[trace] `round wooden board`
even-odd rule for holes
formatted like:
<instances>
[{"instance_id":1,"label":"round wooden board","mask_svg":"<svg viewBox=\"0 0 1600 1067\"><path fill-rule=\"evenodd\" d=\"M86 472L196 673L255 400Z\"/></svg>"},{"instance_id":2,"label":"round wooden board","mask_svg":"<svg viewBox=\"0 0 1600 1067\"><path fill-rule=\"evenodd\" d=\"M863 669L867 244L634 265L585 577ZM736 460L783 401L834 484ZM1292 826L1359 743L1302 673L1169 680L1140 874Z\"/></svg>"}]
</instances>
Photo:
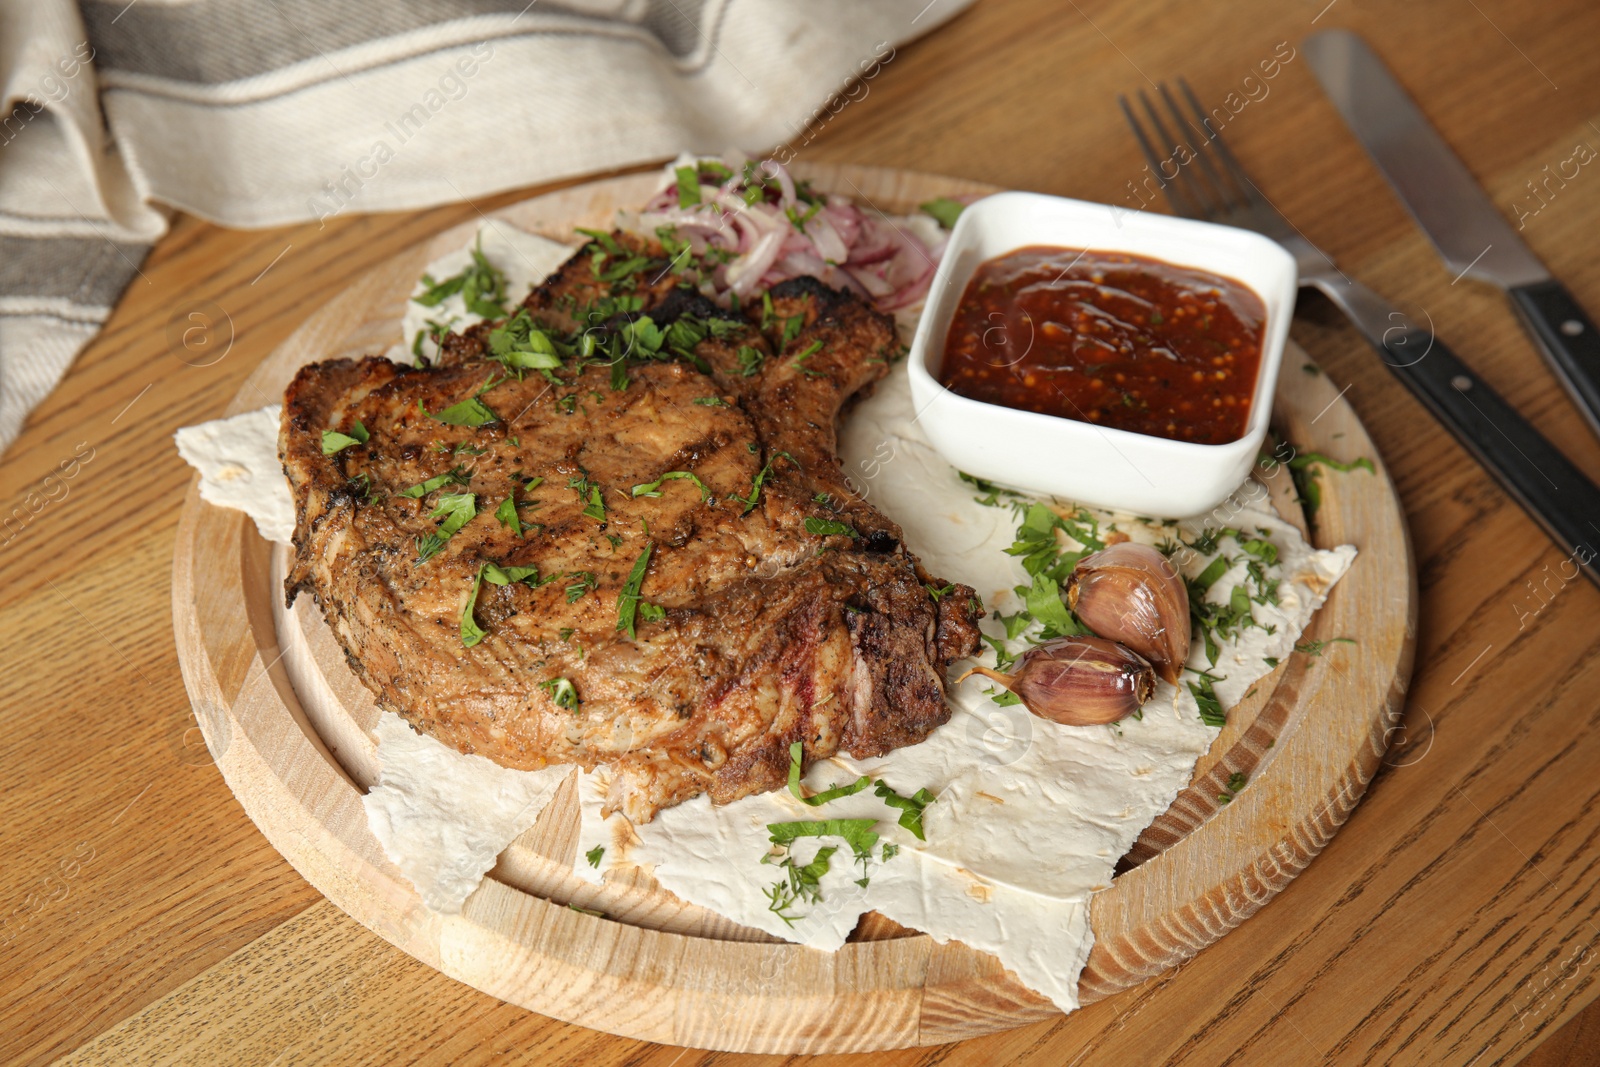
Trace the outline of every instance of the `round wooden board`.
<instances>
[{"instance_id":1,"label":"round wooden board","mask_svg":"<svg viewBox=\"0 0 1600 1067\"><path fill-rule=\"evenodd\" d=\"M492 995L538 1012L633 1038L706 1048L790 1054L858 1051L947 1042L1016 1026L1056 1014L989 956L866 916L850 945L832 954L783 943L675 899L643 875L592 887L572 874L577 828L575 790L570 780L536 825L513 844L458 917L429 913L370 833L360 797L377 773L368 729L378 713L369 693L356 681L309 597L286 610L280 589L286 551L264 541L244 514L203 504L195 480L185 500L174 560L173 608L179 658L197 718L227 783L261 831L304 877L352 917L427 964ZM1251 915L1313 859L1360 799L1400 713L1414 646L1415 582L1403 516L1375 447L1335 388L1291 345L1275 406L1275 429L1286 440L1342 460L1371 456L1377 471L1321 472L1322 501L1309 532L1317 546L1355 543L1361 554L1310 625L1308 638L1356 637L1319 658L1293 655L1240 704L1172 807L1141 836L1111 888L1093 898L1095 941L1079 987L1085 1003L1123 990L1182 962ZM471 223L410 249L330 301L264 361L236 397L228 413L249 411L279 396L297 368L315 360L380 352L396 342L405 300L426 262L471 240ZM608 228L617 208L641 203L658 179L647 173L599 181L529 200L496 214L518 227L568 242L575 226ZM936 196L994 191L976 182L848 165L796 167L818 187L896 213ZM1281 511L1299 516L1286 475L1264 479ZM1220 811L1217 796L1235 771L1249 774L1250 785ZM569 908L569 903L605 913L601 919Z\"/></svg>"}]
</instances>

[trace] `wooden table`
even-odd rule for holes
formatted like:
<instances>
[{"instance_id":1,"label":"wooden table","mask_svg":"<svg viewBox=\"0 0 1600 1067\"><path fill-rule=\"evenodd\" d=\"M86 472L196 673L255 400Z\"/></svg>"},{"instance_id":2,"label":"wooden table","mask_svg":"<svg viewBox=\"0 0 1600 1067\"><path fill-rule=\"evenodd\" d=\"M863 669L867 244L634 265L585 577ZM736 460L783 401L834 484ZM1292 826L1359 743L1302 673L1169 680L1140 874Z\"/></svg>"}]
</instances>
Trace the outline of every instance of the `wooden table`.
<instances>
[{"instance_id":1,"label":"wooden table","mask_svg":"<svg viewBox=\"0 0 1600 1067\"><path fill-rule=\"evenodd\" d=\"M98 339L36 413L0 468L3 678L0 717L0 1061L8 1063L624 1063L665 1067L745 1059L621 1040L508 1007L423 967L346 918L298 877L251 825L204 754L176 665L168 602L174 527L189 474L170 445L173 429L218 415L251 369L311 311L370 265L438 230L535 191L521 190L473 204L245 234L178 217ZM1600 593L1558 574L1562 555L1395 383L1329 306L1307 299L1293 334L1348 391L1390 464L1410 520L1422 593L1415 677L1404 729L1364 803L1317 863L1255 918L1177 971L1068 1018L956 1046L876 1056L875 1063L1255 1063L1588 1064L1600 1062L1600 1008L1590 1009L1600 953ZM1142 163L1114 105L1115 94L1184 73L1207 104L1224 101L1280 45L1332 24L1365 32L1509 215L1523 204L1527 239L1593 313L1600 313L1600 170L1586 169L1536 200L1528 185L1600 138L1600 8L1577 2L1326 0L1168 4L986 0L927 40L902 48L867 90L799 147L801 158L899 165L1127 205ZM1597 478L1600 448L1544 369L1500 296L1444 271L1295 58L1225 127L1228 140L1290 218L1355 276L1428 315L1455 349ZM180 336L209 319L211 349L201 358Z\"/></svg>"}]
</instances>

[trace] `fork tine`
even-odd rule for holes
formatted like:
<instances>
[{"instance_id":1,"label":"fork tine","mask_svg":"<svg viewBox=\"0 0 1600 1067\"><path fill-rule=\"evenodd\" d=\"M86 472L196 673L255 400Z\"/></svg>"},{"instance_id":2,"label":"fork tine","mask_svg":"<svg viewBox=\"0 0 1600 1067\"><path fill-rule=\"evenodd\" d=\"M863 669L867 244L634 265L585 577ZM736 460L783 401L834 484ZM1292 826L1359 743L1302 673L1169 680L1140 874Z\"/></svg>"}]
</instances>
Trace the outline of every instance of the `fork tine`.
<instances>
[{"instance_id":1,"label":"fork tine","mask_svg":"<svg viewBox=\"0 0 1600 1067\"><path fill-rule=\"evenodd\" d=\"M1196 128L1194 121L1186 116L1175 100L1167 84L1163 81L1158 88L1179 130L1191 129L1200 134L1200 138L1193 149L1194 160L1204 172L1208 183L1220 202L1222 212L1232 211L1244 206L1248 200L1234 195L1234 191L1212 163L1208 145L1210 130L1203 122Z\"/></svg>"},{"instance_id":2,"label":"fork tine","mask_svg":"<svg viewBox=\"0 0 1600 1067\"><path fill-rule=\"evenodd\" d=\"M1209 127L1207 117L1186 79L1180 77L1177 82L1200 126L1206 133L1206 141L1215 148L1216 152L1233 183L1248 205L1264 203L1265 199L1226 144L1219 132Z\"/></svg>"},{"instance_id":3,"label":"fork tine","mask_svg":"<svg viewBox=\"0 0 1600 1067\"><path fill-rule=\"evenodd\" d=\"M1147 94L1141 89L1140 99L1152 125L1163 143L1171 148L1169 159L1174 165L1175 173L1169 181L1182 187L1185 194L1198 204L1201 218L1212 218L1227 207L1227 196L1215 197L1206 189L1202 180L1178 160L1179 150L1188 146L1180 145L1178 139L1167 128L1160 114Z\"/></svg>"},{"instance_id":4,"label":"fork tine","mask_svg":"<svg viewBox=\"0 0 1600 1067\"><path fill-rule=\"evenodd\" d=\"M1137 141L1152 173L1156 178L1171 207L1178 215L1191 218L1205 218L1207 213L1203 206L1191 202L1189 198L1180 191L1173 181L1166 178L1161 171L1162 160L1156 151L1143 125L1135 114L1126 96L1119 94L1118 101L1125 118Z\"/></svg>"}]
</instances>

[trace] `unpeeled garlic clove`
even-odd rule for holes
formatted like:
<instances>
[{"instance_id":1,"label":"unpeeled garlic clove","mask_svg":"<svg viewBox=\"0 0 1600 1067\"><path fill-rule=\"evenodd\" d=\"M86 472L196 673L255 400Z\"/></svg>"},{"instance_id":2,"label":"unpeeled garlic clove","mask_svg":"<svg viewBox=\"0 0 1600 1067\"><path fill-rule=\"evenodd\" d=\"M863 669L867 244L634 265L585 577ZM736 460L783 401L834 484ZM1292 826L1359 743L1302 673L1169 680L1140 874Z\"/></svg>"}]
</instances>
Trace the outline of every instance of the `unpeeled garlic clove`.
<instances>
[{"instance_id":1,"label":"unpeeled garlic clove","mask_svg":"<svg viewBox=\"0 0 1600 1067\"><path fill-rule=\"evenodd\" d=\"M1020 657L1015 671L1009 675L980 665L968 672L990 677L1017 695L1031 713L1065 725L1094 725L1114 722L1138 710L1149 698L1155 684L1155 673L1150 663L1135 652L1107 638L1080 636L1057 639L1038 645Z\"/></svg>"},{"instance_id":2,"label":"unpeeled garlic clove","mask_svg":"<svg viewBox=\"0 0 1600 1067\"><path fill-rule=\"evenodd\" d=\"M1176 684L1189 652L1191 636L1190 607L1187 586L1174 565L1156 549L1142 544L1124 541L1082 558L1068 581L1065 593L1068 605L1094 633L1111 638L1148 659L1163 679Z\"/></svg>"}]
</instances>

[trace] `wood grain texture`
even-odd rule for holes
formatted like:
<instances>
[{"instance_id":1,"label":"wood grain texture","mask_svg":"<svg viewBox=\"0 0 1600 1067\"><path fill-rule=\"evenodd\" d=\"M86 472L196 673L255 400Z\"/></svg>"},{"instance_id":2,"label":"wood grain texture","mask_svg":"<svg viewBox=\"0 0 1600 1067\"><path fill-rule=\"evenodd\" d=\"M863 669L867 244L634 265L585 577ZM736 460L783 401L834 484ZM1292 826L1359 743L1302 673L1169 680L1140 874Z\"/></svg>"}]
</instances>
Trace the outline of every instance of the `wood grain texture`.
<instances>
[{"instance_id":1,"label":"wood grain texture","mask_svg":"<svg viewBox=\"0 0 1600 1067\"><path fill-rule=\"evenodd\" d=\"M99 1063L577 1064L691 1067L779 1061L648 1045L540 1017L477 992L394 950L320 898L252 826L206 758L178 672L168 609L175 528L189 474L169 444L174 428L220 415L257 364L331 295L418 240L541 190L518 190L471 204L241 234L179 216L107 324L0 462L0 716L0 1063L45 1064L69 1052ZM873 1056L884 1065L1313 1064L1513 1064L1545 1042L1554 1055L1595 1031L1600 735L1600 593L1560 579L1561 554L1393 381L1335 312L1308 298L1292 331L1360 415L1399 490L1419 568L1417 659L1404 720L1364 800L1320 857L1266 908L1186 965L1073 1015L955 1044ZM1592 313L1600 308L1600 266L1589 237L1600 224L1600 183L1591 167L1540 202L1526 186L1586 143L1600 146L1600 10L1583 3L1217 0L1190 2L983 0L936 35L900 50L862 97L793 141L802 158L898 166L1125 205L1142 162L1115 109L1115 95L1182 72L1207 106L1222 102L1263 57L1317 27L1349 25L1369 39L1509 216L1536 205L1523 236ZM1451 346L1596 478L1600 452L1498 294L1444 271L1297 59L1225 131L1273 201L1352 275L1431 318ZM201 307L221 310L213 336L225 357L201 367L167 333ZM43 481L82 442L94 450L72 479Z\"/></svg>"},{"instance_id":2,"label":"wood grain texture","mask_svg":"<svg viewBox=\"0 0 1600 1067\"><path fill-rule=\"evenodd\" d=\"M977 952L945 945L930 977L933 941L890 925L832 955L783 943L681 902L643 874L593 887L572 873L577 826L573 792L518 840L458 919L428 913L370 834L359 797L376 777L369 732L378 714L313 606L280 606L289 550L263 542L242 515L203 504L191 488L180 527L174 564L173 607L180 661L210 750L242 805L293 866L351 916L408 952L477 988L540 1012L632 1037L700 1047L777 1053L871 1051L967 1038L1056 1014L1053 1009ZM1373 471L1327 472L1312 534L1323 547L1354 542L1362 551L1307 633L1361 636L1323 661L1294 655L1239 708L1161 830L1169 838L1095 898L1092 913L1096 940L1080 984L1086 1002L1109 996L1186 960L1254 913L1315 857L1357 802L1385 749L1411 662L1414 605L1410 555L1397 501L1381 463ZM308 362L385 348L397 340L405 298L428 261L471 240L471 222L402 252L326 304L267 358L238 392L230 411L254 409ZM1373 454L1373 445L1334 387L1291 346L1292 372L1276 398L1275 423L1299 447L1349 459ZM644 174L582 185L507 207L496 216L543 236L568 240L575 227L596 228L648 196L656 177ZM896 213L938 196L987 191L974 183L882 169L805 165L796 172L824 191L845 192ZM1237 771L1250 776L1249 788L1223 807L1224 783ZM1287 467L1261 477L1286 500L1293 493ZM1239 505L1229 502L1215 513L1216 525L1228 525ZM569 910L567 903L605 913L603 919Z\"/></svg>"}]
</instances>

